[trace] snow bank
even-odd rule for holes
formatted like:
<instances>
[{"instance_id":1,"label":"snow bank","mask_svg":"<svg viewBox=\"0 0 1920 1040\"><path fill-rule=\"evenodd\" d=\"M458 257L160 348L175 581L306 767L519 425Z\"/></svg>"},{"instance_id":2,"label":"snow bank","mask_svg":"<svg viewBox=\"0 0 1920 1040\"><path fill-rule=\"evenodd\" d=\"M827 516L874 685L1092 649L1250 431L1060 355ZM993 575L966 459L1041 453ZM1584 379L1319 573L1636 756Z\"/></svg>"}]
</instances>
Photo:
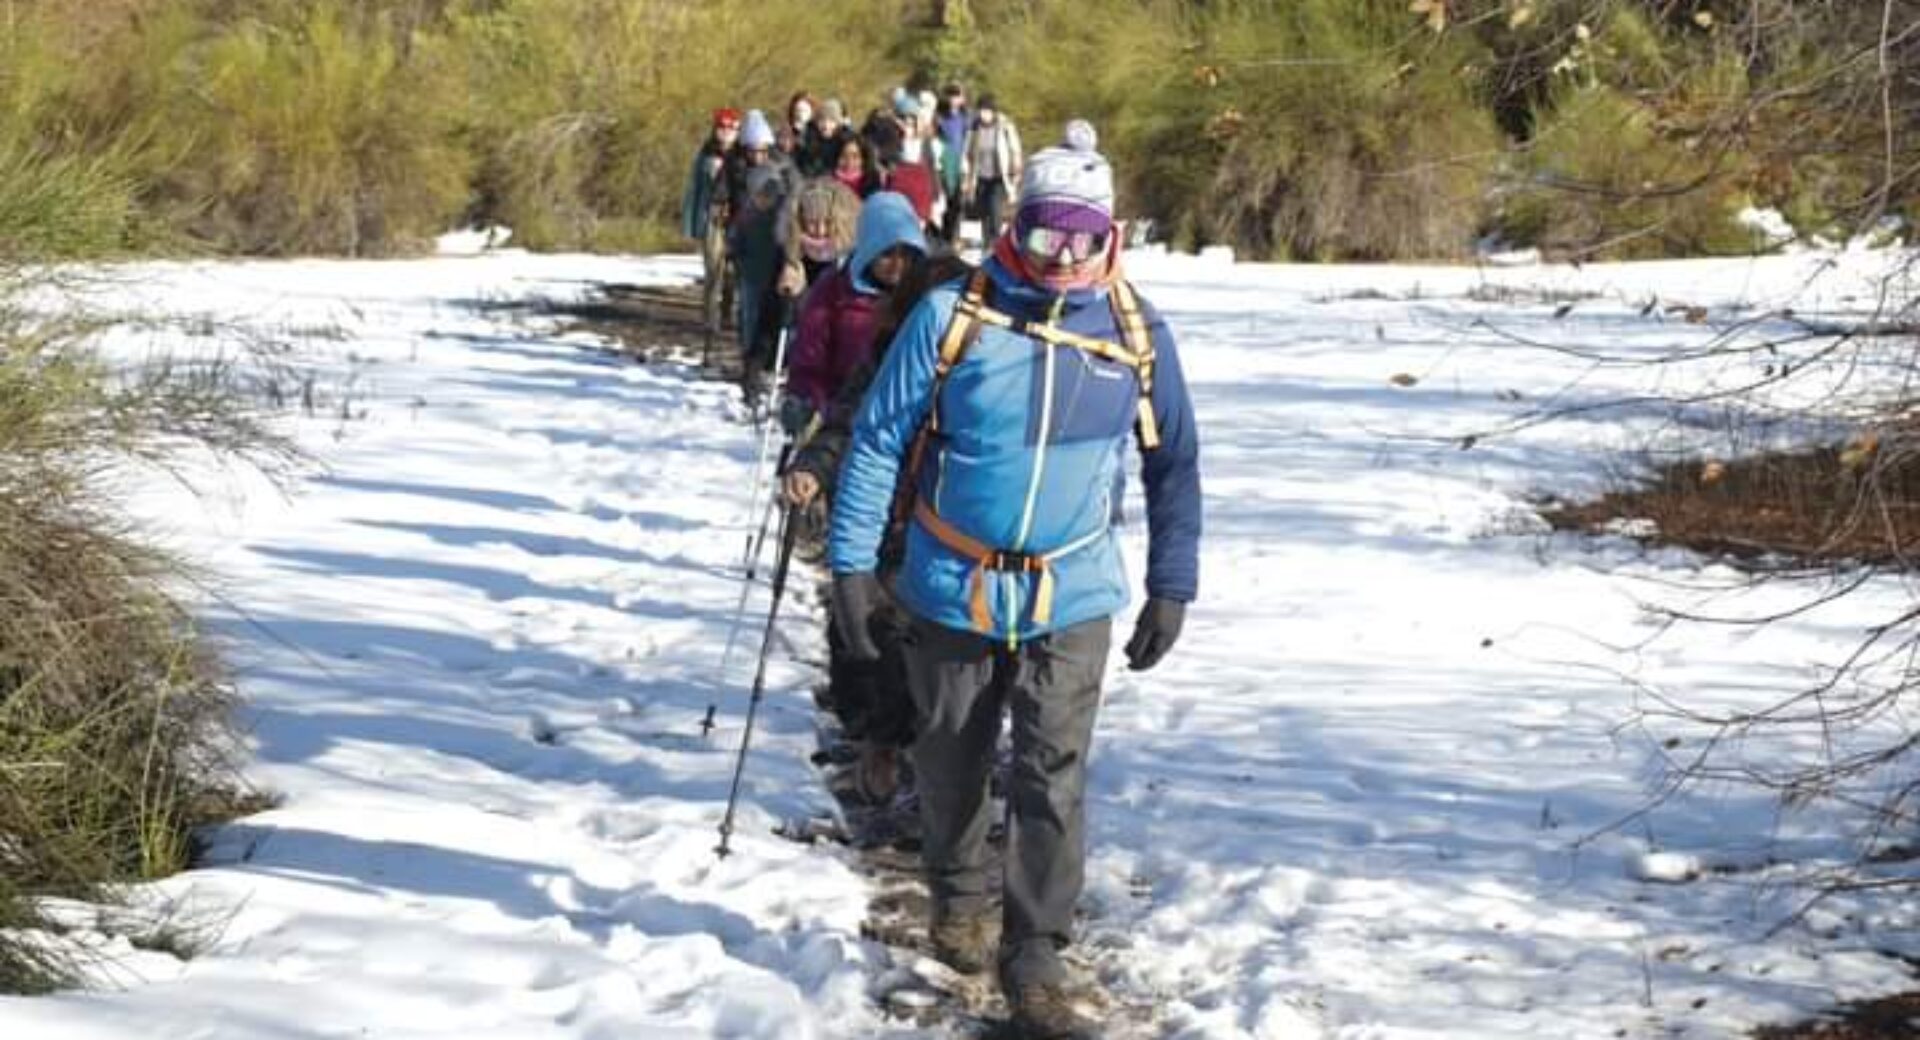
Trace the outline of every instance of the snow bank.
<instances>
[{"instance_id":1,"label":"snow bank","mask_svg":"<svg viewBox=\"0 0 1920 1040\"><path fill-rule=\"evenodd\" d=\"M1140 255L1131 271L1178 333L1203 432L1208 503L1202 593L1179 648L1153 673L1112 672L1093 765L1087 942L1133 991L1160 996L1173 1034L1188 1038L1728 1036L1764 1020L1906 984L1904 970L1871 946L1902 923L1896 909L1842 901L1822 927L1772 930L1787 894L1770 864L1844 855L1845 820L1776 821L1769 801L1738 789L1703 792L1645 809L1674 732L1632 725L1636 682L1721 705L1761 704L1844 650L1864 608L1905 600L1890 586L1752 640L1731 629L1660 631L1644 604L1726 579L1724 569L1613 539L1589 544L1542 533L1531 495L1595 490L1629 451L1711 441L1721 428L1667 408L1579 411L1552 425L1526 424L1539 408L1741 383L1761 359L1673 361L1743 316L1790 304L1803 316L1858 317L1875 299L1870 257L1498 269L1269 267ZM670 366L637 366L481 304L612 281L689 280L692 258L638 261L492 254L453 262L153 265L124 271L132 304L275 331L323 390L323 406L294 424L325 465L285 499L240 476L207 474L211 503L154 483L134 508L225 577L201 609L234 645L262 782L284 803L217 833L209 868L153 888L230 909L207 949L192 960L142 954L97 993L0 1002L0 1033L28 1037L906 1037L872 999L895 965L859 935L868 890L845 855L773 838L774 821L827 805L807 763L819 611L803 594L782 626L734 858L711 856L740 721L745 674L715 675L731 617L754 443L731 391ZM108 350L148 349L155 334L126 331ZM1761 590L1739 605L1773 609L1791 593ZM723 725L709 740L697 725L714 700Z\"/></svg>"}]
</instances>

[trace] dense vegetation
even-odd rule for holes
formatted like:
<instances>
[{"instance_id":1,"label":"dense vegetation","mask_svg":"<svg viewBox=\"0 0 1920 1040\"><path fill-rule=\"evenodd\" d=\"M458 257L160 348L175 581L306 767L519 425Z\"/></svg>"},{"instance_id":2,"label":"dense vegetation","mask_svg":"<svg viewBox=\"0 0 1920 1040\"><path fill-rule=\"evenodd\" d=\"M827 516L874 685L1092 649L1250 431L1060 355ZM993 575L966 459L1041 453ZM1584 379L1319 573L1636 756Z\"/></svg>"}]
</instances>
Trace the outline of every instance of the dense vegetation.
<instances>
[{"instance_id":1,"label":"dense vegetation","mask_svg":"<svg viewBox=\"0 0 1920 1040\"><path fill-rule=\"evenodd\" d=\"M67 255L106 236L124 250L200 248L256 254L405 252L458 221L504 222L532 247L612 249L669 246L684 167L716 104L780 108L794 89L844 97L857 117L893 82L956 79L995 92L1039 144L1069 115L1094 118L1125 179L1124 207L1184 245L1229 243L1252 255L1299 259L1443 258L1464 255L1486 237L1583 257L1745 252L1757 243L1735 217L1744 206L1775 207L1804 235L1846 235L1889 215L1920 216L1915 149L1904 132L1916 116L1919 0L1796 3L1789 0L1002 0L845 4L788 0L110 0L81 4L10 0L0 7L0 246ZM66 221L25 240L8 216L18 180L65 197Z\"/></svg>"},{"instance_id":2,"label":"dense vegetation","mask_svg":"<svg viewBox=\"0 0 1920 1040\"><path fill-rule=\"evenodd\" d=\"M92 347L98 325L71 302L90 293L83 274L24 263L37 256L105 253L128 246L148 223L139 186L115 154L32 151L15 142L0 157L0 228L6 229L0 263L0 992L33 992L59 985L77 974L73 949L48 941L59 923L45 918L47 896L110 900L121 883L175 873L191 861L194 827L240 810L252 801L236 770L231 692L208 642L177 601L191 575L181 562L155 550L116 505L113 479L131 465L170 465L187 451L268 461L289 459L287 448L265 427L237 381L259 371L232 359L109 366ZM150 915L134 942L158 941L169 923Z\"/></svg>"}]
</instances>

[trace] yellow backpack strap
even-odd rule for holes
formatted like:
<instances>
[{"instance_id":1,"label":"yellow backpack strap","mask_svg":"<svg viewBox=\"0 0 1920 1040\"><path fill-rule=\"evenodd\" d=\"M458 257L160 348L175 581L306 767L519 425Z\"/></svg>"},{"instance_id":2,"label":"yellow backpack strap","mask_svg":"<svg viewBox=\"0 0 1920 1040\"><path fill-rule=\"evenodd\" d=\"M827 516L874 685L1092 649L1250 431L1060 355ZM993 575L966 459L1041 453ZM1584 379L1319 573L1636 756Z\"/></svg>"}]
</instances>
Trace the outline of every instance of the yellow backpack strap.
<instances>
[{"instance_id":1,"label":"yellow backpack strap","mask_svg":"<svg viewBox=\"0 0 1920 1040\"><path fill-rule=\"evenodd\" d=\"M1130 283L1123 279L1115 282L1110 293L1110 299L1124 345L1137 361L1135 365L1140 392L1137 416L1137 426L1140 444L1144 451L1159 447L1159 437L1152 402L1154 355L1154 345L1136 293Z\"/></svg>"},{"instance_id":2,"label":"yellow backpack strap","mask_svg":"<svg viewBox=\"0 0 1920 1040\"><path fill-rule=\"evenodd\" d=\"M970 277L940 339L927 418L916 432L907 453L904 473L896 487L906 489L896 495L892 517L895 524L903 523L912 512L918 485L918 478L930 441L939 430L939 397L947 378L979 336L982 313L990 313L985 305L990 283L985 270L976 269Z\"/></svg>"},{"instance_id":3,"label":"yellow backpack strap","mask_svg":"<svg viewBox=\"0 0 1920 1040\"><path fill-rule=\"evenodd\" d=\"M956 304L940 341L933 386L933 401L928 421L931 428L938 429L938 396L948 375L959 363L978 337L989 281L985 269L976 269L970 277L965 289Z\"/></svg>"},{"instance_id":4,"label":"yellow backpack strap","mask_svg":"<svg viewBox=\"0 0 1920 1040\"><path fill-rule=\"evenodd\" d=\"M1140 360L1128 346L1078 334L1052 326L1014 317L993 309L983 307L974 317L978 322L1007 329L1025 337L1055 346L1067 347L1135 369L1139 368Z\"/></svg>"}]
</instances>

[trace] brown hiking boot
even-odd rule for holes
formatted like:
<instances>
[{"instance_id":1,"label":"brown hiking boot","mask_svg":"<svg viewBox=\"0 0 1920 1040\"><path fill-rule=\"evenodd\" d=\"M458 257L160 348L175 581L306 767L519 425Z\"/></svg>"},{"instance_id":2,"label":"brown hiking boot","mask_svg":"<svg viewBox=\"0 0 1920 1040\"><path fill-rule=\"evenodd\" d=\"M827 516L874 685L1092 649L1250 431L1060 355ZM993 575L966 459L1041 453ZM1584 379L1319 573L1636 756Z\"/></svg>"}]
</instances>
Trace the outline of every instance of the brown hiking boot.
<instances>
[{"instance_id":1,"label":"brown hiking boot","mask_svg":"<svg viewBox=\"0 0 1920 1040\"><path fill-rule=\"evenodd\" d=\"M970 975L982 973L995 962L1000 932L998 913L983 911L976 913L937 917L929 929L931 942L935 957L959 973Z\"/></svg>"},{"instance_id":2,"label":"brown hiking boot","mask_svg":"<svg viewBox=\"0 0 1920 1040\"><path fill-rule=\"evenodd\" d=\"M869 804L883 806L889 805L900 787L900 754L897 748L874 744L864 744L855 765L855 775L858 788Z\"/></svg>"},{"instance_id":3,"label":"brown hiking boot","mask_svg":"<svg viewBox=\"0 0 1920 1040\"><path fill-rule=\"evenodd\" d=\"M1030 984L1012 987L1007 996L1012 1013L1011 1022L1014 1035L1022 1040L1099 1040L1099 1022L1088 1014L1065 984Z\"/></svg>"}]
</instances>

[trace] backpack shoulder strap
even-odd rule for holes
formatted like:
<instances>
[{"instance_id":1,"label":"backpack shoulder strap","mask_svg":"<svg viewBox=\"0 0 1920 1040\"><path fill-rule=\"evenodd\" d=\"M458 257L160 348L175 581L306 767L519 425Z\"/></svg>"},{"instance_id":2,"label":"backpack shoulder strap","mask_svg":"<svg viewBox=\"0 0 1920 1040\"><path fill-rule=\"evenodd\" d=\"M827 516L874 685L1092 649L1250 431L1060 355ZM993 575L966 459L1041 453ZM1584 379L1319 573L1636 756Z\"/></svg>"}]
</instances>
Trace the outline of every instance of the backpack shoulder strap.
<instances>
[{"instance_id":1,"label":"backpack shoulder strap","mask_svg":"<svg viewBox=\"0 0 1920 1040\"><path fill-rule=\"evenodd\" d=\"M928 424L938 430L938 397L948 376L978 339L981 329L981 317L987 306L991 283L985 269L976 269L969 278L965 288L956 303L946 328L939 342L939 353L936 359Z\"/></svg>"},{"instance_id":2,"label":"backpack shoulder strap","mask_svg":"<svg viewBox=\"0 0 1920 1040\"><path fill-rule=\"evenodd\" d=\"M1152 403L1154 347L1150 331L1147 327L1137 294L1129 282L1122 279L1115 282L1109 294L1116 325L1121 332L1123 344L1137 359L1136 371L1140 392L1136 424L1140 445L1144 451L1159 447L1159 437Z\"/></svg>"},{"instance_id":3,"label":"backpack shoulder strap","mask_svg":"<svg viewBox=\"0 0 1920 1040\"><path fill-rule=\"evenodd\" d=\"M918 488L918 480L929 441L939 432L939 398L947 378L979 337L982 325L982 314L987 313L991 282L985 270L979 267L972 273L953 310L939 341L932 386L930 390L927 417L916 432L908 451L904 471L896 487L893 515L894 525L902 524L911 513Z\"/></svg>"}]
</instances>

